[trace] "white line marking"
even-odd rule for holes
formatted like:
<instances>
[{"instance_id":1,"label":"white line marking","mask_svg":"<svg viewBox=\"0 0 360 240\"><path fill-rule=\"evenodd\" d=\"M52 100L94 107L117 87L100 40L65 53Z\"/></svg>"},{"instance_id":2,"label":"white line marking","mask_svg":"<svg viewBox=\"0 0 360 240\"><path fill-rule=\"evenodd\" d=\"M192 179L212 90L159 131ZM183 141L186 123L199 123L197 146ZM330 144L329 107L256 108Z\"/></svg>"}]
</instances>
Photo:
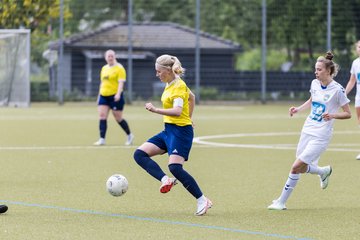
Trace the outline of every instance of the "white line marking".
<instances>
[{"instance_id":1,"label":"white line marking","mask_svg":"<svg viewBox=\"0 0 360 240\"><path fill-rule=\"evenodd\" d=\"M0 145L0 151L30 151L35 150L33 151L52 150L62 150L60 151L67 150L98 150L119 149L134 149L138 147L139 146L5 146L1 147ZM193 147L198 148L208 148L212 146L202 145L193 146Z\"/></svg>"},{"instance_id":2,"label":"white line marking","mask_svg":"<svg viewBox=\"0 0 360 240\"><path fill-rule=\"evenodd\" d=\"M204 140L210 139L233 138L256 137L288 136L295 135L299 135L299 132L269 132L267 133L249 133L229 134L215 135L195 137L193 142L200 145L193 145L193 148L211 148L216 147L239 148L262 149L285 150L292 150L296 149L297 143L291 144L247 144L225 143L206 141ZM0 151L27 151L36 150L40 151L43 150L92 150L123 149L134 149L138 146L113 146L109 145L107 146L4 146L0 147ZM341 144L330 144L331 147L326 150L330 151L355 152L360 152L360 144L348 143L350 144L339 143ZM334 134L360 134L353 131L337 131L339 132L334 132ZM356 147L354 148L340 148L342 147Z\"/></svg>"},{"instance_id":3,"label":"white line marking","mask_svg":"<svg viewBox=\"0 0 360 240\"><path fill-rule=\"evenodd\" d=\"M228 134L218 135L202 136L194 138L193 142L199 144L211 146L216 147L231 147L257 149L264 149L287 150L292 150L296 149L296 145L286 144L241 144L223 143L206 141L204 140L211 139L232 138L253 137L257 137L261 136L268 137L277 136L281 136L300 135L300 132L271 132L267 133L250 133ZM342 148L331 148L331 147L326 150L331 151L354 152L360 152L360 149ZM359 134L358 132L350 131L338 131L333 134ZM341 144L340 146L358 146L360 145L348 144ZM336 146L335 144L330 146Z\"/></svg>"},{"instance_id":4,"label":"white line marking","mask_svg":"<svg viewBox=\"0 0 360 240\"><path fill-rule=\"evenodd\" d=\"M135 146L9 146L7 147L0 147L0 151L3 150L82 150L86 149L84 150L90 149L88 150L97 149L110 149L135 148Z\"/></svg>"}]
</instances>

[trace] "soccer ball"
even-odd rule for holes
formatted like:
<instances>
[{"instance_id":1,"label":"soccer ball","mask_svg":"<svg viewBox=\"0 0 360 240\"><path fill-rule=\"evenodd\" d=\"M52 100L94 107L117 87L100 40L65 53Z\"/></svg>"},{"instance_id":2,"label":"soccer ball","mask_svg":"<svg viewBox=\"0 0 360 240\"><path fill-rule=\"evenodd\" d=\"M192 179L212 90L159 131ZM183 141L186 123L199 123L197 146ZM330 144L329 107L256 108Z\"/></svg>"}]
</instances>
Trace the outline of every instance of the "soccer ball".
<instances>
[{"instance_id":1,"label":"soccer ball","mask_svg":"<svg viewBox=\"0 0 360 240\"><path fill-rule=\"evenodd\" d=\"M116 197L121 196L127 192L128 188L128 182L126 178L122 175L120 174L114 174L107 180L106 185L107 190L111 195Z\"/></svg>"}]
</instances>

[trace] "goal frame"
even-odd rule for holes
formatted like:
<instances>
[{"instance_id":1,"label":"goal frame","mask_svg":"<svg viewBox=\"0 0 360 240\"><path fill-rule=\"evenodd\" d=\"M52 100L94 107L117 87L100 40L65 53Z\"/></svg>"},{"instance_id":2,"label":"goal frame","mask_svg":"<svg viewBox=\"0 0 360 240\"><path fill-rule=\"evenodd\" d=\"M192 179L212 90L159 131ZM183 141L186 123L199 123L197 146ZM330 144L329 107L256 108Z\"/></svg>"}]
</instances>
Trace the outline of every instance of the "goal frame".
<instances>
[{"instance_id":1,"label":"goal frame","mask_svg":"<svg viewBox=\"0 0 360 240\"><path fill-rule=\"evenodd\" d=\"M6 37L6 34L16 34L20 35L25 34L23 41L25 41L25 46L20 48L18 44L19 49L16 49L17 56L14 56L14 58L22 57L23 59L14 59L16 60L10 71L15 71L11 75L9 80L9 96L4 95L5 99L0 99L0 107L30 107L30 70L31 60L30 55L31 47L30 49L31 41L31 31L28 29L0 29L0 40ZM20 78L24 78L24 80L15 79L15 74L16 67L21 67L23 72ZM6 49L0 50L0 57L5 59L7 54ZM20 61L25 58L27 60L25 68L19 64L23 64ZM6 85L7 74L4 74L5 83ZM19 84L17 83L21 83L20 88L13 85ZM12 100L12 96L17 96L15 97Z\"/></svg>"}]
</instances>

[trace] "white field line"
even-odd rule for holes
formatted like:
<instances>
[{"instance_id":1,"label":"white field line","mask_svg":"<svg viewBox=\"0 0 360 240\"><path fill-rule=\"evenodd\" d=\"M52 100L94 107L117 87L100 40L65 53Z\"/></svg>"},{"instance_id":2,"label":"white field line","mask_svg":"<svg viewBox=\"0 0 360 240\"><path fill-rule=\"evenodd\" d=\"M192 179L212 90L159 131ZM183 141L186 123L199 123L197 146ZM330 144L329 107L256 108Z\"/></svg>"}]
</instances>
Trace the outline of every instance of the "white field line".
<instances>
[{"instance_id":1,"label":"white field line","mask_svg":"<svg viewBox=\"0 0 360 240\"><path fill-rule=\"evenodd\" d=\"M14 151L19 150L87 150L98 149L96 150L102 149L106 150L111 149L118 149L135 148L135 146L7 146L1 147L0 145L0 151L5 150L11 150L9 151L16 150Z\"/></svg>"},{"instance_id":2,"label":"white field line","mask_svg":"<svg viewBox=\"0 0 360 240\"><path fill-rule=\"evenodd\" d=\"M195 137L193 141L195 143L194 148L210 148L215 147L238 148L261 149L288 150L292 150L296 149L297 143L291 144L246 144L226 143L222 143L210 141L205 140L212 139L237 138L252 137L257 137L261 136L266 137L278 136L282 136L299 135L299 132L269 132L267 133L249 133L229 134L215 135ZM0 151L9 151L50 150L90 150L125 149L134 149L138 146L124 146L118 145L120 146L0 146ZM330 144L330 148L326 149L329 151L356 152L360 152L360 144L351 143L347 144L342 143L338 144ZM348 134L346 135L358 134L357 132L351 131L338 131L333 134ZM354 148L343 148L345 147L356 147Z\"/></svg>"},{"instance_id":3,"label":"white field line","mask_svg":"<svg viewBox=\"0 0 360 240\"><path fill-rule=\"evenodd\" d=\"M119 149L134 149L138 147L139 146L120 146L122 145L117 146L113 145L115 146L0 146L0 151L30 151L32 150L37 151L48 150L52 150L56 151L57 150L61 151L66 150L98 150ZM201 145L193 145L193 148L210 148L213 146Z\"/></svg>"},{"instance_id":4,"label":"white field line","mask_svg":"<svg viewBox=\"0 0 360 240\"><path fill-rule=\"evenodd\" d=\"M73 120L77 121L92 120L96 121L98 118L96 114L92 115L85 113L81 115L75 115L77 114L72 115L58 114L57 113L45 115L41 112L31 115L0 115L0 121L12 121L10 120L18 121L39 120L37 121L50 120ZM195 121L200 120L212 121L215 120L226 120L230 119L235 120L261 119L286 119L290 117L283 115L285 116L279 115L261 115L257 116L251 115L252 116L232 115L213 115L211 116L201 116L195 117ZM128 116L126 118L139 120L140 119L146 120L151 119L159 119L159 117L155 115L150 115L146 117L142 115L137 114L133 114Z\"/></svg>"},{"instance_id":5,"label":"white field line","mask_svg":"<svg viewBox=\"0 0 360 240\"><path fill-rule=\"evenodd\" d=\"M282 136L299 135L299 132L272 132L268 133L247 133L231 134L217 135L203 136L194 138L194 143L215 147L234 147L239 148L262 149L286 150L292 150L296 149L296 144L242 144L222 143L210 141L206 141L204 140L213 139L235 138L250 137L257 137L261 136L266 137L278 136ZM355 149L347 148L333 148L336 146L340 146L347 147L356 146L354 147L360 146L360 144L354 144L340 144L336 145L334 144L330 144L330 147L326 150L330 151L353 152L360 152L360 148ZM344 134L348 135L355 134L359 133L352 131L338 131L333 134Z\"/></svg>"}]
</instances>

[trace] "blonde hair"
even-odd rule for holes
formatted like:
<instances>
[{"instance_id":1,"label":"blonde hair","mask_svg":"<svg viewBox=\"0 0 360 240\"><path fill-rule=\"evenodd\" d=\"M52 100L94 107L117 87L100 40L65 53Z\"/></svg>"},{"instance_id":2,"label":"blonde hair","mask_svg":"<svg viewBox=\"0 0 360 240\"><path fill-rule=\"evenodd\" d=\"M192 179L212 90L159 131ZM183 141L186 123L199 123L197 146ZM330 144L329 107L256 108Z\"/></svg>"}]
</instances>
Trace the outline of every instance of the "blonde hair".
<instances>
[{"instance_id":1,"label":"blonde hair","mask_svg":"<svg viewBox=\"0 0 360 240\"><path fill-rule=\"evenodd\" d=\"M331 77L335 77L337 74L339 70L339 65L337 64L333 61L332 60L334 57L333 53L330 51L328 51L325 56L322 56L318 57L317 62L321 62L324 63L326 69L330 70L330 73Z\"/></svg>"},{"instance_id":2,"label":"blonde hair","mask_svg":"<svg viewBox=\"0 0 360 240\"><path fill-rule=\"evenodd\" d=\"M171 69L173 73L180 76L184 75L185 71L186 70L182 67L181 63L177 57L166 54L159 56L156 60L156 64L162 67L169 69Z\"/></svg>"}]
</instances>

